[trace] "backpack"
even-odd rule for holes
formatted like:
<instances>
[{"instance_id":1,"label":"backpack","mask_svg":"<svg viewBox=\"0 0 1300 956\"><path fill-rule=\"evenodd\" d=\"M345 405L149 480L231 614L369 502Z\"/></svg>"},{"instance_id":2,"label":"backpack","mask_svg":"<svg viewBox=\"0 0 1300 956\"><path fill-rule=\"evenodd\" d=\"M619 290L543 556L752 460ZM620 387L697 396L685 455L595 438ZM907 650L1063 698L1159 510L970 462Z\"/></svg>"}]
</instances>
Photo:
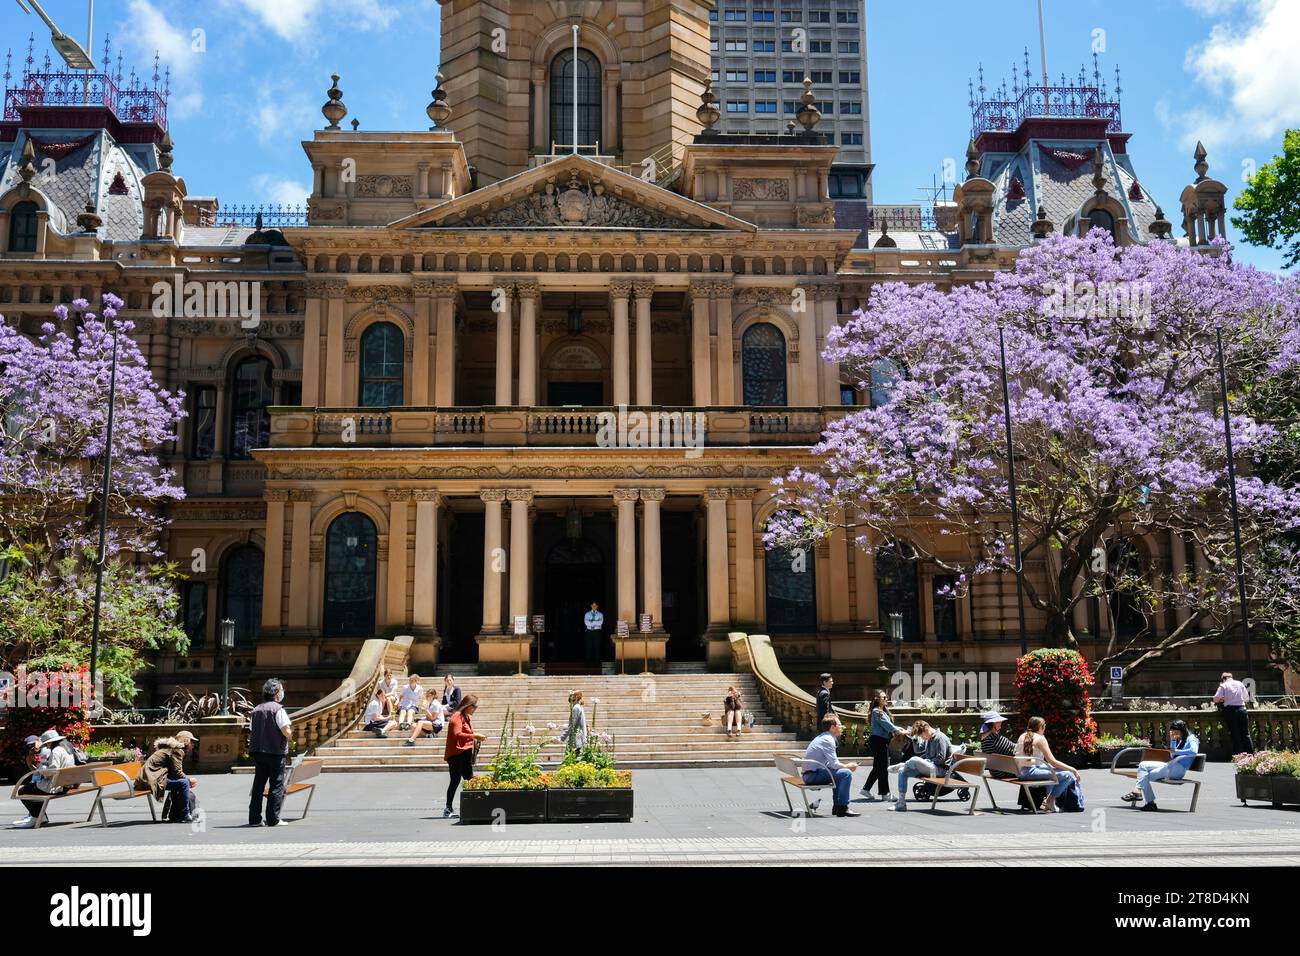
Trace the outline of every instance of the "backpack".
<instances>
[{"instance_id":1,"label":"backpack","mask_svg":"<svg viewBox=\"0 0 1300 956\"><path fill-rule=\"evenodd\" d=\"M74 765L79 766L88 764L90 760L84 749L69 744L70 748L72 752L74 760Z\"/></svg>"},{"instance_id":2,"label":"backpack","mask_svg":"<svg viewBox=\"0 0 1300 956\"><path fill-rule=\"evenodd\" d=\"M1057 798L1056 802L1061 812L1083 812L1085 808L1084 797L1079 779L1073 779L1069 788Z\"/></svg>"}]
</instances>

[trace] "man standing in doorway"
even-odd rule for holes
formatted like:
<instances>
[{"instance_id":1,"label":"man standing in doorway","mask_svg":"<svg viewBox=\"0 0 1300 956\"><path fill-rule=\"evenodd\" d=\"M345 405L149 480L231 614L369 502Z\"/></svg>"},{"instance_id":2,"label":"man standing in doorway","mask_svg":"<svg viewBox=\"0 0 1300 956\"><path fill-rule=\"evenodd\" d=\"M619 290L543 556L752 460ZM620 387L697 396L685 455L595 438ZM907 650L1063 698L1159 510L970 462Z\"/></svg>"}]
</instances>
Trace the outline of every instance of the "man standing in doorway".
<instances>
[{"instance_id":1,"label":"man standing in doorway","mask_svg":"<svg viewBox=\"0 0 1300 956\"><path fill-rule=\"evenodd\" d=\"M598 603L593 601L588 612L584 616L586 659L587 664L594 665L600 661L600 642L603 631L604 619L603 613L599 610Z\"/></svg>"}]
</instances>

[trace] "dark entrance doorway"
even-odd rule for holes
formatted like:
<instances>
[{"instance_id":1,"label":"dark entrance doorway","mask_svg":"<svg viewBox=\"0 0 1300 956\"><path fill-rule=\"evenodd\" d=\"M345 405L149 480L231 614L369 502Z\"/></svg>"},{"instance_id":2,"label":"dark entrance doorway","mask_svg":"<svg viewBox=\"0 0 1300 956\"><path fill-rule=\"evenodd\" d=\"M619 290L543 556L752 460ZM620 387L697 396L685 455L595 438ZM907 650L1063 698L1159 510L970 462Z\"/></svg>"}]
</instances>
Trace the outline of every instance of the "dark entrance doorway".
<instances>
[{"instance_id":1,"label":"dark entrance doorway","mask_svg":"<svg viewBox=\"0 0 1300 956\"><path fill-rule=\"evenodd\" d=\"M705 659L706 649L700 638L702 631L699 571L703 561L699 549L698 522L694 513L664 511L661 516L663 626L668 633L667 656L670 661L697 661Z\"/></svg>"},{"instance_id":2,"label":"dark entrance doorway","mask_svg":"<svg viewBox=\"0 0 1300 956\"><path fill-rule=\"evenodd\" d=\"M443 641L439 660L445 663L475 663L478 658L477 636L482 627L484 517L482 512L453 512L449 526L447 551L454 559L447 562L446 588L439 596L439 606L443 618L440 629Z\"/></svg>"},{"instance_id":3,"label":"dark entrance doorway","mask_svg":"<svg viewBox=\"0 0 1300 956\"><path fill-rule=\"evenodd\" d=\"M581 406L601 406L603 402L603 384L599 382L549 382L547 400L549 406L555 407L568 405Z\"/></svg>"},{"instance_id":4,"label":"dark entrance doorway","mask_svg":"<svg viewBox=\"0 0 1300 956\"><path fill-rule=\"evenodd\" d=\"M612 559L613 523L608 513L584 514L579 521L574 516L543 513L538 515L534 529L535 589L540 600L534 602L547 617L542 659L549 673L593 673L599 671L599 662L613 658L609 637L616 625L617 613L614 604L614 571ZM598 645L596 662L588 662L584 616L594 600L605 617L605 627Z\"/></svg>"}]
</instances>

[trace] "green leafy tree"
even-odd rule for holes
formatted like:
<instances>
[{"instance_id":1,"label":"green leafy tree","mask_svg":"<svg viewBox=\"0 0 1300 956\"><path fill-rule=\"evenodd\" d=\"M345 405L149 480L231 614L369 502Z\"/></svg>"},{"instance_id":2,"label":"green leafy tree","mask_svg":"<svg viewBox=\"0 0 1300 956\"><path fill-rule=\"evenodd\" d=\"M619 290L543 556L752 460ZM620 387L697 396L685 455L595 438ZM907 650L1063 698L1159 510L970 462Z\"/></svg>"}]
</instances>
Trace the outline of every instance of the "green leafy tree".
<instances>
[{"instance_id":1,"label":"green leafy tree","mask_svg":"<svg viewBox=\"0 0 1300 956\"><path fill-rule=\"evenodd\" d=\"M1286 253L1285 267L1290 268L1300 262L1300 130L1289 130L1285 133L1282 154L1260 167L1234 203L1234 208L1246 215L1232 217L1232 223L1252 245L1281 249Z\"/></svg>"}]
</instances>

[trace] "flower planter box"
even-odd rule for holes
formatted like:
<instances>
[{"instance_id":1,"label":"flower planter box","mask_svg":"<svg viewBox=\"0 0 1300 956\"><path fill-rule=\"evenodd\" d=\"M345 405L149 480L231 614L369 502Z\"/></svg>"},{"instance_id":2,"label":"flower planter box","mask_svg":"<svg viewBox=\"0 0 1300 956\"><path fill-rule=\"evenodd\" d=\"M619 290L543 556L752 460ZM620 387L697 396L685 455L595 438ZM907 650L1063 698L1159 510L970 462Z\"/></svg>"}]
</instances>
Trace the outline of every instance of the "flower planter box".
<instances>
[{"instance_id":1,"label":"flower planter box","mask_svg":"<svg viewBox=\"0 0 1300 956\"><path fill-rule=\"evenodd\" d=\"M1250 800L1271 803L1275 808L1288 804L1300 804L1300 778L1288 775L1279 775L1263 776L1239 773L1235 776L1237 797L1244 803Z\"/></svg>"},{"instance_id":2,"label":"flower planter box","mask_svg":"<svg viewBox=\"0 0 1300 956\"><path fill-rule=\"evenodd\" d=\"M469 824L490 823L498 822L515 823L547 822L548 791L544 789L525 790L462 790L460 797L460 822Z\"/></svg>"},{"instance_id":3,"label":"flower planter box","mask_svg":"<svg viewBox=\"0 0 1300 956\"><path fill-rule=\"evenodd\" d=\"M547 801L547 822L629 822L633 815L633 792L632 788L584 789L549 789Z\"/></svg>"}]
</instances>

